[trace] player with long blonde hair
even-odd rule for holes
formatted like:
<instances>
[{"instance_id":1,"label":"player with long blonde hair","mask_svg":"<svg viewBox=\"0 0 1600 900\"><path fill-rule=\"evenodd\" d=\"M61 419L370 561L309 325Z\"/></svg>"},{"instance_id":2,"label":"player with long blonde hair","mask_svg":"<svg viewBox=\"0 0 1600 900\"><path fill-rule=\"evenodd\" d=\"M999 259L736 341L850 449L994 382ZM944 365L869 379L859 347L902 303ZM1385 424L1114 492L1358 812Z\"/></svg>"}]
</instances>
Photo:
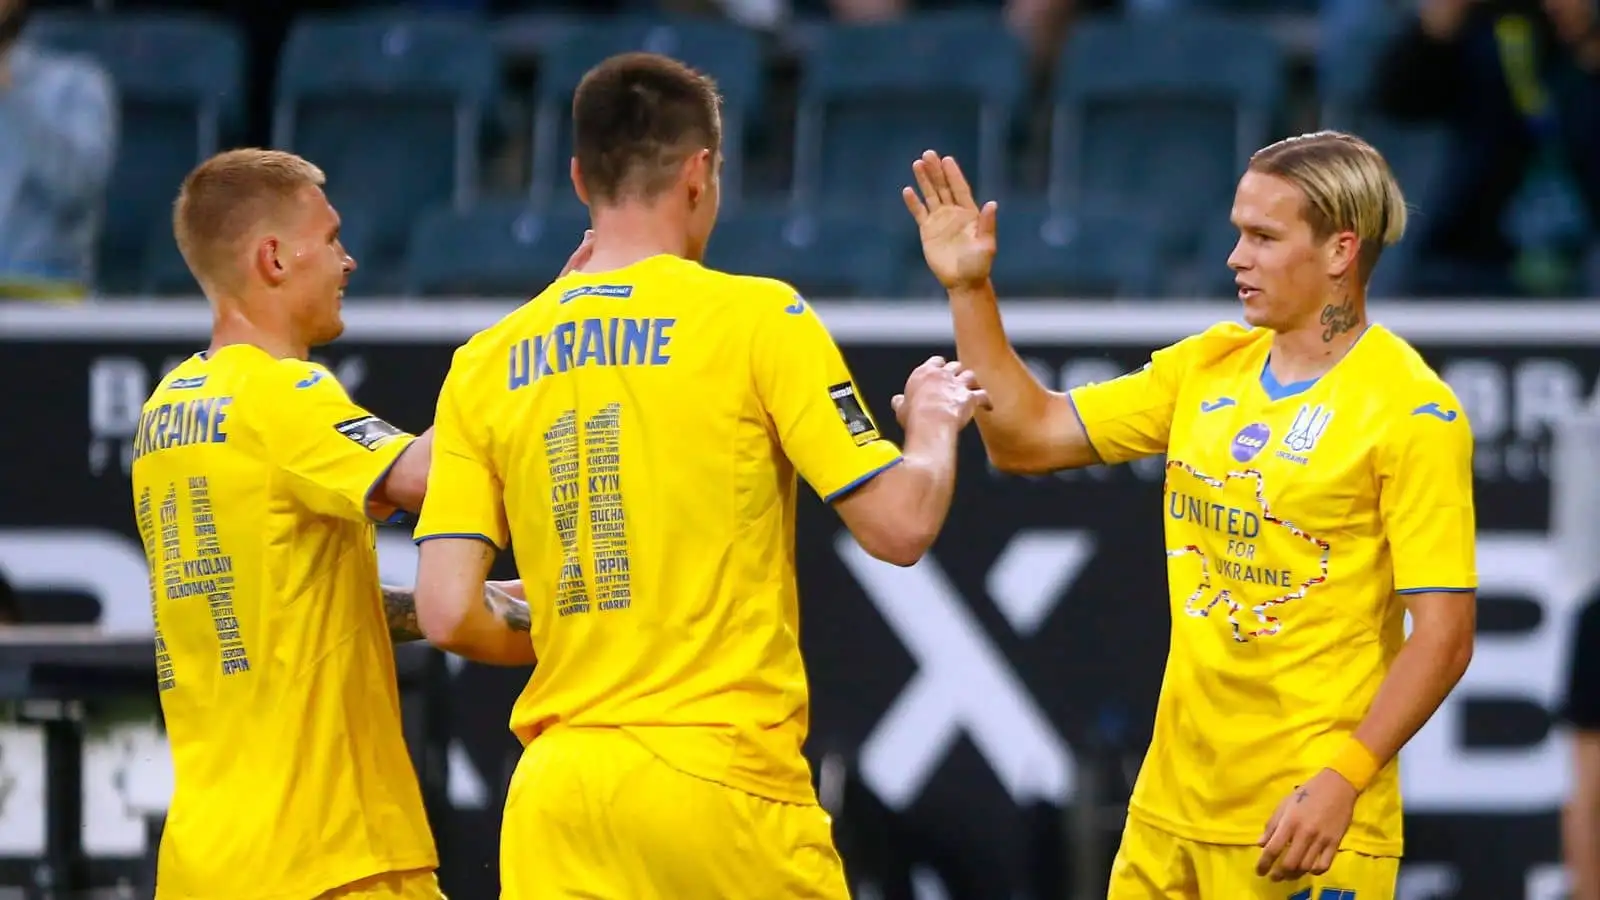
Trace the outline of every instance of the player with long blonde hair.
<instances>
[{"instance_id":1,"label":"player with long blonde hair","mask_svg":"<svg viewBox=\"0 0 1600 900\"><path fill-rule=\"evenodd\" d=\"M1148 365L1121 378L1060 393L1045 389L1010 346L988 275L996 249L996 205L978 206L955 160L928 153L913 166L918 189L904 191L930 267L948 289L958 352L993 401L976 419L990 458L1002 471L1039 473L1165 454L1164 517L1172 617L1169 656L1151 744L1140 772L1109 888L1110 900L1376 900L1393 897L1403 842L1397 752L1434 712L1465 670L1473 649L1476 585L1470 427L1453 392L1402 338L1368 319L1365 288L1383 250L1405 232L1406 210L1400 189L1379 152L1351 135L1323 132L1280 141L1255 153L1237 187L1231 217L1241 236L1230 257L1246 324L1223 323L1154 353Z\"/></svg>"}]
</instances>

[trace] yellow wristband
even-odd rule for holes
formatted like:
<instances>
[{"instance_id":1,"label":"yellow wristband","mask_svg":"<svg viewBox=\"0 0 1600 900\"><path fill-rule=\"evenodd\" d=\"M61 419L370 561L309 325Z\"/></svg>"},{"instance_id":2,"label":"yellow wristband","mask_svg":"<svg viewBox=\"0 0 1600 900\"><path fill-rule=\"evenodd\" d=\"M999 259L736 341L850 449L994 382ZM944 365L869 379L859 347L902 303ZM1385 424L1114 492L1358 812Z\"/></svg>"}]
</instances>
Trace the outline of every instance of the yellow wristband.
<instances>
[{"instance_id":1,"label":"yellow wristband","mask_svg":"<svg viewBox=\"0 0 1600 900\"><path fill-rule=\"evenodd\" d=\"M1327 767L1341 775L1359 791L1365 790L1381 768L1378 759L1358 740L1351 738L1344 743Z\"/></svg>"}]
</instances>

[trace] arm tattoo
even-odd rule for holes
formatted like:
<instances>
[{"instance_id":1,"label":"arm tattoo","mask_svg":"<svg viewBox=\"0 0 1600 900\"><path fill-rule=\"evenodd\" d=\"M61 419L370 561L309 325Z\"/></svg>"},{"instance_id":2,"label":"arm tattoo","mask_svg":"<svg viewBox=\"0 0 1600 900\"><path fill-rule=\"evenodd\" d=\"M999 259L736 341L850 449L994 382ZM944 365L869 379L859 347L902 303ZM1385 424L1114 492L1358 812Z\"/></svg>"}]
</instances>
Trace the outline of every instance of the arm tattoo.
<instances>
[{"instance_id":1,"label":"arm tattoo","mask_svg":"<svg viewBox=\"0 0 1600 900\"><path fill-rule=\"evenodd\" d=\"M1336 337L1354 330L1359 325L1359 318L1352 298L1347 292L1338 306L1330 304L1323 308L1319 322L1326 327L1321 336L1324 343L1329 343Z\"/></svg>"},{"instance_id":2,"label":"arm tattoo","mask_svg":"<svg viewBox=\"0 0 1600 900\"><path fill-rule=\"evenodd\" d=\"M531 628L531 614L527 603L514 597L502 589L485 582L483 601L486 608L494 615L503 621L510 630L518 632L529 632Z\"/></svg>"},{"instance_id":3,"label":"arm tattoo","mask_svg":"<svg viewBox=\"0 0 1600 900\"><path fill-rule=\"evenodd\" d=\"M393 643L404 643L422 640L423 636L418 620L413 589L383 586L382 591L386 616Z\"/></svg>"},{"instance_id":4,"label":"arm tattoo","mask_svg":"<svg viewBox=\"0 0 1600 900\"><path fill-rule=\"evenodd\" d=\"M1303 802L1308 796L1308 792L1303 788L1297 788L1295 792L1295 801L1297 804Z\"/></svg>"}]
</instances>

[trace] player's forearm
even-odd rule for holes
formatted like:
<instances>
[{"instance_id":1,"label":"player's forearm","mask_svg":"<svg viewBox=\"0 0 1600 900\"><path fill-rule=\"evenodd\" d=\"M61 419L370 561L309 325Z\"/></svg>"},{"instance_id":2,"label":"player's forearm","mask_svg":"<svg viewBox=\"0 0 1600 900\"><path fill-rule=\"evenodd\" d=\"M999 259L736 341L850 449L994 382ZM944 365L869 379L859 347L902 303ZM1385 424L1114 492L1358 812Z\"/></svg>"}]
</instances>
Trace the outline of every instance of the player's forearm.
<instances>
[{"instance_id":1,"label":"player's forearm","mask_svg":"<svg viewBox=\"0 0 1600 900\"><path fill-rule=\"evenodd\" d=\"M383 586L381 591L391 638L394 643L406 643L425 639L418 619L414 591L410 588Z\"/></svg>"},{"instance_id":2,"label":"player's forearm","mask_svg":"<svg viewBox=\"0 0 1600 900\"><path fill-rule=\"evenodd\" d=\"M1571 893L1570 900L1600 900L1600 797L1574 796L1563 811L1563 845L1565 861L1569 873Z\"/></svg>"},{"instance_id":3,"label":"player's forearm","mask_svg":"<svg viewBox=\"0 0 1600 900\"><path fill-rule=\"evenodd\" d=\"M1390 761L1427 721L1464 674L1471 659L1473 643L1471 624L1470 619L1462 626L1447 622L1416 622L1411 635L1397 655L1366 716L1353 735L1373 756L1380 766Z\"/></svg>"},{"instance_id":4,"label":"player's forearm","mask_svg":"<svg viewBox=\"0 0 1600 900\"><path fill-rule=\"evenodd\" d=\"M473 661L491 665L526 666L535 664L536 658L529 634L531 622L530 609L521 594L521 582L485 582L478 602L462 599L459 615L445 618L430 615L426 637L435 646Z\"/></svg>"},{"instance_id":5,"label":"player's forearm","mask_svg":"<svg viewBox=\"0 0 1600 900\"><path fill-rule=\"evenodd\" d=\"M976 421L991 462L1005 471L1034 469L1033 460L1041 455L1039 445L1053 394L1039 380L1008 341L992 285L986 283L977 287L951 289L949 296L959 361L976 375L979 385L987 392L991 408L978 411Z\"/></svg>"},{"instance_id":6,"label":"player's forearm","mask_svg":"<svg viewBox=\"0 0 1600 900\"><path fill-rule=\"evenodd\" d=\"M907 484L901 495L905 499L901 521L905 523L906 555L912 563L930 548L942 528L952 502L956 476L959 429L944 423L913 423L908 430L903 450L904 462L896 469L903 470Z\"/></svg>"}]
</instances>

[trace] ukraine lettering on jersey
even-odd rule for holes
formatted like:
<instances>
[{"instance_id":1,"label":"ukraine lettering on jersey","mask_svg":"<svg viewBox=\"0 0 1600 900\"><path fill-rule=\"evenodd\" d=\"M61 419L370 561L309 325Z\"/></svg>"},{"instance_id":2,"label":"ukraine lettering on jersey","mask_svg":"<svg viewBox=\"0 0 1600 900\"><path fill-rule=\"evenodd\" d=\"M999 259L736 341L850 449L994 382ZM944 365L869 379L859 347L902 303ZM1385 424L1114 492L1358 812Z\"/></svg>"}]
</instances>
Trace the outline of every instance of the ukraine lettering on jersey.
<instances>
[{"instance_id":1,"label":"ukraine lettering on jersey","mask_svg":"<svg viewBox=\"0 0 1600 900\"><path fill-rule=\"evenodd\" d=\"M133 458L137 459L147 453L199 444L222 443L228 440L226 425L229 407L233 402L233 396L199 397L175 402L164 402L147 408L141 412L133 443ZM193 385L169 385L169 389L186 389Z\"/></svg>"},{"instance_id":2,"label":"ukraine lettering on jersey","mask_svg":"<svg viewBox=\"0 0 1600 900\"><path fill-rule=\"evenodd\" d=\"M542 378L589 366L664 366L671 362L667 349L672 339L671 332L677 320L673 318L650 318L594 317L560 323L545 334L519 340L510 349L508 379L509 389L513 391L531 385ZM571 298L563 297L563 304Z\"/></svg>"},{"instance_id":3,"label":"ukraine lettering on jersey","mask_svg":"<svg viewBox=\"0 0 1600 900\"><path fill-rule=\"evenodd\" d=\"M682 772L791 804L816 802L809 767L801 751L808 722L808 698L800 649L793 534L799 477L825 498L840 498L901 460L898 448L879 434L839 350L815 313L782 282L716 272L677 257L657 256L604 275L573 274L458 349L438 401L430 488L415 540L473 537L513 550L530 599L530 635L539 663L511 715L512 730L526 743L557 724L621 729Z\"/></svg>"},{"instance_id":4,"label":"ukraine lettering on jersey","mask_svg":"<svg viewBox=\"0 0 1600 900\"><path fill-rule=\"evenodd\" d=\"M279 359L251 345L230 345L185 359L156 389L141 409L131 476L134 516L148 563L157 684L176 777L158 862L157 900L265 900L316 896L381 872L432 868L437 860L400 720L392 641L383 609L371 517L388 511L371 505L372 490L413 438L355 404L326 368L299 359ZM348 719L349 709L363 710L359 724Z\"/></svg>"},{"instance_id":5,"label":"ukraine lettering on jersey","mask_svg":"<svg viewBox=\"0 0 1600 900\"><path fill-rule=\"evenodd\" d=\"M1476 587L1470 428L1448 386L1399 337L1376 325L1322 378L1285 385L1271 376L1271 332L1226 324L1153 353L1151 364L1130 376L1073 390L1072 399L1100 459L1112 463L1165 453L1163 513L1171 613L1170 651L1152 741L1130 804L1130 814L1188 840L1253 845L1278 802L1322 768L1365 715L1405 637L1403 594L1471 591ZM1403 847L1397 763L1390 763L1359 798L1343 847L1376 856L1397 856Z\"/></svg>"}]
</instances>

